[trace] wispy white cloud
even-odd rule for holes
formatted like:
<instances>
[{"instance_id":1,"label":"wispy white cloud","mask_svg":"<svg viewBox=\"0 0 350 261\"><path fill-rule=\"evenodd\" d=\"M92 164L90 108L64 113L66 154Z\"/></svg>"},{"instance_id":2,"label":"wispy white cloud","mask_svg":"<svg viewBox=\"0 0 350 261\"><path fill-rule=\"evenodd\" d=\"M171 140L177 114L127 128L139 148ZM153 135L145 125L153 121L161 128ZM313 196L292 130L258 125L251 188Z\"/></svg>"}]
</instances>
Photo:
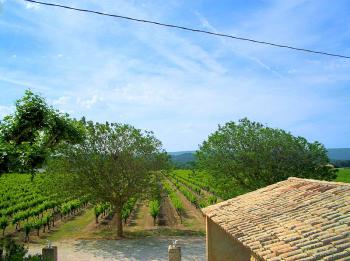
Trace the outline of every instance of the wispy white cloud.
<instances>
[{"instance_id":1,"label":"wispy white cloud","mask_svg":"<svg viewBox=\"0 0 350 261\"><path fill-rule=\"evenodd\" d=\"M337 143L322 135L338 132L340 128L328 127L329 115L350 112L346 108L347 100L340 96L346 92L332 92L344 89L344 84L350 80L349 63L339 60L299 54L288 51L207 37L171 30L53 8L27 9L20 2L22 9L15 5L10 11L20 18L20 22L12 24L5 20L7 30L20 32L33 43L24 55L22 50L12 50L8 57L16 52L16 63L2 64L0 68L0 82L31 88L40 92L56 107L77 117L85 116L96 121L119 121L131 123L138 127L154 130L169 150L193 149L215 129L217 124L247 116L275 127L285 128L301 135L305 134L310 139L324 139L329 145ZM264 7L232 23L214 23L199 10L194 20L199 21L204 28L245 36L308 47L320 40L322 32L307 26L314 12L308 1L267 1ZM72 3L77 6L149 19L165 21L181 3L172 1L169 6L151 1L143 4L127 1L81 1ZM350 126L343 123L343 128L349 130ZM317 132L317 128L323 129L323 134ZM41 48L33 49L38 44Z\"/></svg>"},{"instance_id":2,"label":"wispy white cloud","mask_svg":"<svg viewBox=\"0 0 350 261\"><path fill-rule=\"evenodd\" d=\"M232 43L232 39L228 40L224 38L220 38L221 43L223 44L223 48L227 48L233 52L234 54L238 55L255 62L260 66L268 71L278 77L283 77L280 73L275 70L273 70L270 66L263 62L258 58L253 56L248 55L243 51L237 51ZM197 16L201 23L204 28L208 29L212 32L217 33L221 33L213 26L212 26L206 18L198 12L195 12L196 17ZM236 36L238 35L234 34L232 35Z\"/></svg>"},{"instance_id":3,"label":"wispy white cloud","mask_svg":"<svg viewBox=\"0 0 350 261\"><path fill-rule=\"evenodd\" d=\"M46 90L49 88L45 87L39 85L41 84L37 84L29 82L27 80L15 78L11 78L0 75L0 82L3 82L8 83L12 85L16 85L16 86L24 88L30 88L38 90Z\"/></svg>"},{"instance_id":4,"label":"wispy white cloud","mask_svg":"<svg viewBox=\"0 0 350 261\"><path fill-rule=\"evenodd\" d=\"M14 112L15 108L14 106L6 106L0 105L0 119L1 119L6 116L9 115Z\"/></svg>"},{"instance_id":5,"label":"wispy white cloud","mask_svg":"<svg viewBox=\"0 0 350 261\"><path fill-rule=\"evenodd\" d=\"M40 8L40 6L38 4L26 2L24 4L26 9L35 9L36 10Z\"/></svg>"},{"instance_id":6,"label":"wispy white cloud","mask_svg":"<svg viewBox=\"0 0 350 261\"><path fill-rule=\"evenodd\" d=\"M61 107L66 106L72 101L72 97L71 96L67 96L66 95L62 96L57 99L51 101L51 102L53 105Z\"/></svg>"}]
</instances>

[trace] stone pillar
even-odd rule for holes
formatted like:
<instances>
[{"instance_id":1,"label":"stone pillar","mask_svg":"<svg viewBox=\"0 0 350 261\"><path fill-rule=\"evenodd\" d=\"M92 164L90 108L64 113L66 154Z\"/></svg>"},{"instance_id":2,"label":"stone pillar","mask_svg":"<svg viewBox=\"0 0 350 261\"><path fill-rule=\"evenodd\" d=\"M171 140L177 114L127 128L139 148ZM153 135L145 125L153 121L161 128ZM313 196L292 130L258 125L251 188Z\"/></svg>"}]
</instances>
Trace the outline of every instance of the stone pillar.
<instances>
[{"instance_id":1,"label":"stone pillar","mask_svg":"<svg viewBox=\"0 0 350 261\"><path fill-rule=\"evenodd\" d=\"M43 260L56 261L57 261L57 246L49 246L51 247L46 247L42 249L42 254Z\"/></svg>"},{"instance_id":2,"label":"stone pillar","mask_svg":"<svg viewBox=\"0 0 350 261\"><path fill-rule=\"evenodd\" d=\"M169 261L181 261L181 247L176 245L169 245L168 250L169 257Z\"/></svg>"}]
</instances>

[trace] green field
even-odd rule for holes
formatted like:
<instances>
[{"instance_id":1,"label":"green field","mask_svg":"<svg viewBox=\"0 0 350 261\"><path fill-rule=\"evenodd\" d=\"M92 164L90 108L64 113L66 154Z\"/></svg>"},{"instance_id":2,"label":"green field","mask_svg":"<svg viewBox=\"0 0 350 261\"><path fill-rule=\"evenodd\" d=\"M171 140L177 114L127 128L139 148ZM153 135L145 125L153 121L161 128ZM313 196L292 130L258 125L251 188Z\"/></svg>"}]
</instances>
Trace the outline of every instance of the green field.
<instances>
[{"instance_id":1,"label":"green field","mask_svg":"<svg viewBox=\"0 0 350 261\"><path fill-rule=\"evenodd\" d=\"M339 168L338 171L336 181L341 182L345 182L350 183L350 168Z\"/></svg>"}]
</instances>

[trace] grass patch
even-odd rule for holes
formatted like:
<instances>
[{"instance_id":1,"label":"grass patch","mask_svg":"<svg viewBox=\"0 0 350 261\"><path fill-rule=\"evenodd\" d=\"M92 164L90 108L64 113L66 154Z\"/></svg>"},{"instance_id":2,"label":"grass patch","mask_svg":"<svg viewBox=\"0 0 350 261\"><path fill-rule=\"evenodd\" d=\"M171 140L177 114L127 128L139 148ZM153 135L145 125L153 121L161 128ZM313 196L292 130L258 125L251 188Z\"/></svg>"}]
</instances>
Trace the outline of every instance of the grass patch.
<instances>
[{"instance_id":1,"label":"grass patch","mask_svg":"<svg viewBox=\"0 0 350 261\"><path fill-rule=\"evenodd\" d=\"M163 236L205 236L205 232L203 231L185 230L181 229L165 228L159 228L155 229L148 230L132 231L126 231L124 235L128 238L140 238L144 237Z\"/></svg>"},{"instance_id":2,"label":"grass patch","mask_svg":"<svg viewBox=\"0 0 350 261\"><path fill-rule=\"evenodd\" d=\"M198 224L197 220L188 218L183 218L183 222L182 223L185 227L189 229L193 229L193 230L197 228L198 228Z\"/></svg>"},{"instance_id":3,"label":"grass patch","mask_svg":"<svg viewBox=\"0 0 350 261\"><path fill-rule=\"evenodd\" d=\"M336 177L335 181L342 182L350 183L350 168L340 168L338 169L337 178Z\"/></svg>"},{"instance_id":4,"label":"grass patch","mask_svg":"<svg viewBox=\"0 0 350 261\"><path fill-rule=\"evenodd\" d=\"M87 227L89 223L91 223L94 219L94 212L92 208L85 211L85 212L80 215L66 221L64 221L65 223L59 225L57 229L53 231L43 238L41 239L45 241L48 240L52 241L56 241L64 239L69 239L81 237L83 233L82 231Z\"/></svg>"},{"instance_id":5,"label":"grass patch","mask_svg":"<svg viewBox=\"0 0 350 261\"><path fill-rule=\"evenodd\" d=\"M108 239L113 240L118 239L117 236L117 230L116 226L112 226L108 225L109 226L103 226L98 228L90 233L86 235L85 235L84 239ZM125 234L125 231L124 232Z\"/></svg>"}]
</instances>

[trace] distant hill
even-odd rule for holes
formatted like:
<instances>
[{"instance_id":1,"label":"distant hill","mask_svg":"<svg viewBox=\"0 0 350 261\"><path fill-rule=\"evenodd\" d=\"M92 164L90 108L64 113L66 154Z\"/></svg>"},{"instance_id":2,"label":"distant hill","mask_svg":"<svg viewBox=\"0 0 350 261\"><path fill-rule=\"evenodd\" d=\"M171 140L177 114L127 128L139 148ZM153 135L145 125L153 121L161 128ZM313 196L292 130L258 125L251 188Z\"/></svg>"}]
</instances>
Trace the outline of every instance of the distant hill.
<instances>
[{"instance_id":1,"label":"distant hill","mask_svg":"<svg viewBox=\"0 0 350 261\"><path fill-rule=\"evenodd\" d=\"M328 149L327 148L328 156L332 161L339 160L350 160L350 148L334 148L330 149Z\"/></svg>"},{"instance_id":2,"label":"distant hill","mask_svg":"<svg viewBox=\"0 0 350 261\"><path fill-rule=\"evenodd\" d=\"M168 153L171 157L171 158L174 163L175 164L179 166L187 166L188 163L195 160L195 159L194 155L195 151L180 151L176 152L168 152ZM331 149L327 149L328 157L329 157L331 161L348 160L350 160L350 148L329 148Z\"/></svg>"},{"instance_id":3,"label":"distant hill","mask_svg":"<svg viewBox=\"0 0 350 261\"><path fill-rule=\"evenodd\" d=\"M181 152L168 152L168 153L171 157L172 162L178 167L181 168L186 168L190 167L189 163L195 161L194 151L183 151Z\"/></svg>"},{"instance_id":4,"label":"distant hill","mask_svg":"<svg viewBox=\"0 0 350 261\"><path fill-rule=\"evenodd\" d=\"M193 154L195 153L195 151L178 151L176 152L166 152L171 156L177 156L183 154L188 154L186 153Z\"/></svg>"}]
</instances>

